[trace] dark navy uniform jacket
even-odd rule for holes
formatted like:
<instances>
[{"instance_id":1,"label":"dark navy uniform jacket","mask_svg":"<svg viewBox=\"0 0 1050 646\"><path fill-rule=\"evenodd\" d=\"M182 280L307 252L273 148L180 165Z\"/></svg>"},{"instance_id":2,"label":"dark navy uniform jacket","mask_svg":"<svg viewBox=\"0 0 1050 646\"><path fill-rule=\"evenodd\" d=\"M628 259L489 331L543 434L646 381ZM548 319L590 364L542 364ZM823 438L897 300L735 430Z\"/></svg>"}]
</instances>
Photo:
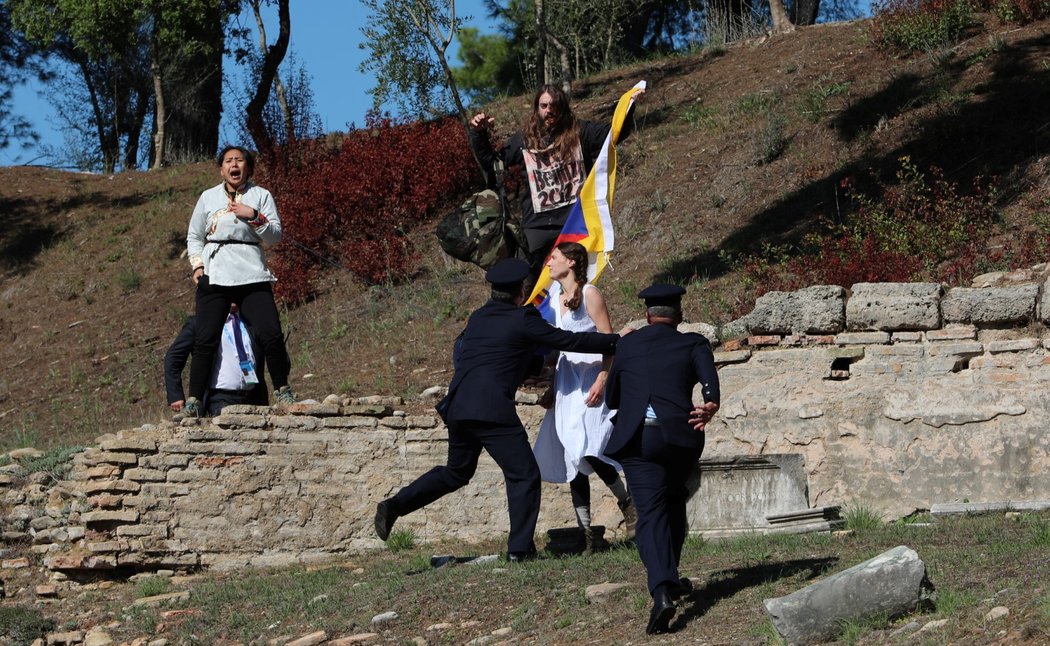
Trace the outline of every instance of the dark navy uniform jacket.
<instances>
[{"instance_id":1,"label":"dark navy uniform jacket","mask_svg":"<svg viewBox=\"0 0 1050 646\"><path fill-rule=\"evenodd\" d=\"M543 347L560 350L609 354L614 352L620 337L616 334L588 333L572 333L549 325L535 308L490 300L470 316L460 344L460 354L450 386L448 395L438 408L445 408L445 422L478 421L507 426L521 425L514 404L516 389L525 379L536 348Z\"/></svg>"},{"instance_id":2,"label":"dark navy uniform jacket","mask_svg":"<svg viewBox=\"0 0 1050 646\"><path fill-rule=\"evenodd\" d=\"M687 421L693 408L692 391L697 382L701 384L705 402L719 402L719 383L709 342L702 334L678 332L673 326L658 323L649 325L622 338L618 344L616 356L611 367L606 389L606 399L610 408L618 410L614 419L614 429L606 448L606 454L611 455L628 443L643 423L650 401L658 419L665 443L693 448L701 445L699 435Z\"/></svg>"}]
</instances>

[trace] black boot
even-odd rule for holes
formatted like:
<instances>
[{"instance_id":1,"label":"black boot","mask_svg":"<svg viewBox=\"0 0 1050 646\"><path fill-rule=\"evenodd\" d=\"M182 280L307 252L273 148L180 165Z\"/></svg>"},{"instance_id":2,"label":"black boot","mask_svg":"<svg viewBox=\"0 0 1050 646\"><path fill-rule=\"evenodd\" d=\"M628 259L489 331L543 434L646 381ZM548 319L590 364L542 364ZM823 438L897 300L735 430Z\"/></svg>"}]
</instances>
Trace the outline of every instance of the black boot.
<instances>
[{"instance_id":1,"label":"black boot","mask_svg":"<svg viewBox=\"0 0 1050 646\"><path fill-rule=\"evenodd\" d=\"M646 630L646 635L659 634L669 632L669 625L675 613L675 606L667 591L665 586L659 586L653 595L653 606L651 610L648 624Z\"/></svg>"},{"instance_id":2,"label":"black boot","mask_svg":"<svg viewBox=\"0 0 1050 646\"><path fill-rule=\"evenodd\" d=\"M377 504L374 522L375 531L379 538L385 542L389 537L392 528L399 515L395 510L393 499L386 499Z\"/></svg>"}]
</instances>

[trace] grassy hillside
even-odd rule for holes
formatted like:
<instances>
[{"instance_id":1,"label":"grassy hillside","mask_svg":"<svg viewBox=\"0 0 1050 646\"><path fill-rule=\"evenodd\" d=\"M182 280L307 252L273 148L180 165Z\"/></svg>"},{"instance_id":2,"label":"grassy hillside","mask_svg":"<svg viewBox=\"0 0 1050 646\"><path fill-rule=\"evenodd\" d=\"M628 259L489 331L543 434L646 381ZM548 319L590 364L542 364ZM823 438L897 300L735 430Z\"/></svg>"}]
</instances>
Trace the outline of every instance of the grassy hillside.
<instances>
[{"instance_id":1,"label":"grassy hillside","mask_svg":"<svg viewBox=\"0 0 1050 646\"><path fill-rule=\"evenodd\" d=\"M923 172L936 166L965 193L977 177L996 177L995 222L981 231L980 247L958 273L996 269L1033 255L1003 254L1013 240L1049 234L1046 150L1050 142L1050 22L1001 27L991 18L952 50L900 58L872 47L866 22L807 27L790 34L633 65L577 82L572 94L580 117L607 120L618 96L641 78L651 87L637 112L639 130L621 146L614 220L618 239L611 270L600 281L616 326L639 315L636 292L654 279L679 282L691 288L684 305L689 319L722 323L748 310L763 286L755 269L798 257L797 245L856 207L842 180L872 196L895 184L904 157ZM185 226L199 192L219 180L213 165L195 165L102 177L32 168L0 168L0 209L8 220L0 235L0 447L86 444L100 433L165 417L161 363L164 351L194 304L184 251ZM445 258L432 237L432 225L411 233L420 251L419 269L408 284L368 286L335 269L324 274L320 297L284 315L293 365L292 384L300 396L401 394L409 399L426 387L448 382L451 342L468 314L485 296L480 269ZM506 135L527 110L528 97L513 97L489 108Z\"/></svg>"}]
</instances>

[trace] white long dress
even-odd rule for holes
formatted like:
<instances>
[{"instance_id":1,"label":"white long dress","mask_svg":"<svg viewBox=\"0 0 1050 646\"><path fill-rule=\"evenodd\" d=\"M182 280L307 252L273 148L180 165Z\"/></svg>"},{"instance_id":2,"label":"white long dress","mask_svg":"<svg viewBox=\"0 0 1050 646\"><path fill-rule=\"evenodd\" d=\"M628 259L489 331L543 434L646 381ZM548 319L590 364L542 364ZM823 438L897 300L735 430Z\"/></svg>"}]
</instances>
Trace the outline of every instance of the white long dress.
<instances>
[{"instance_id":1,"label":"white long dress","mask_svg":"<svg viewBox=\"0 0 1050 646\"><path fill-rule=\"evenodd\" d=\"M534 453L544 481L562 483L570 482L579 471L588 475L594 472L583 458L587 456L596 456L620 470L620 465L602 454L612 432L612 414L604 400L600 405L592 407L586 406L585 399L602 366L602 354L561 352L557 361L554 385L555 389L555 407L547 411L540 428L534 448ZM556 282L552 286L550 297L557 327L574 332L592 332L597 330L596 325L587 313L586 302L588 293L596 288L586 283L583 290L583 302L577 310L567 310L562 314L560 284Z\"/></svg>"}]
</instances>

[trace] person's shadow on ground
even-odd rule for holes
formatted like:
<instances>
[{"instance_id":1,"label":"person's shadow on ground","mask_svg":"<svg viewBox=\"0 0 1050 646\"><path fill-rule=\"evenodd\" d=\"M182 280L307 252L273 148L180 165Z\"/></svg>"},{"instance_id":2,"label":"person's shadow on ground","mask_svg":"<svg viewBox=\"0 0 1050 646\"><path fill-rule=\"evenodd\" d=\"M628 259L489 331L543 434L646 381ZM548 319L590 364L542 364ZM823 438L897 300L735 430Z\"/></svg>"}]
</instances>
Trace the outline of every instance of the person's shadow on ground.
<instances>
[{"instance_id":1,"label":"person's shadow on ground","mask_svg":"<svg viewBox=\"0 0 1050 646\"><path fill-rule=\"evenodd\" d=\"M838 561L838 557L827 557L770 562L753 566L723 570L711 573L702 587L696 587L682 599L684 603L679 613L670 626L670 632L681 630L689 621L701 617L720 600L729 598L747 588L789 577L805 572L804 580L808 581L831 569Z\"/></svg>"}]
</instances>

